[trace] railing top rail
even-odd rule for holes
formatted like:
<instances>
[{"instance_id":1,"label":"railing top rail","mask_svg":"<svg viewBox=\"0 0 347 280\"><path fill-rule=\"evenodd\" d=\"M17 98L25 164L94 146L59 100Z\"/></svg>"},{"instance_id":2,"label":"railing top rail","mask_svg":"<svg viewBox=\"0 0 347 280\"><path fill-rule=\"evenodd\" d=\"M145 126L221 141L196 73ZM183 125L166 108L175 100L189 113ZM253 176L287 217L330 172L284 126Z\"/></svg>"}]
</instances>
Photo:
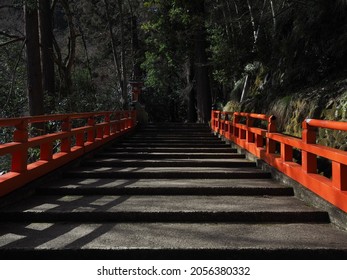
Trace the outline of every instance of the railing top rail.
<instances>
[{"instance_id":1,"label":"railing top rail","mask_svg":"<svg viewBox=\"0 0 347 280\"><path fill-rule=\"evenodd\" d=\"M322 128L336 130L347 131L347 122L335 121L323 120L311 119L307 119L304 121L304 125L307 124L312 127Z\"/></svg>"},{"instance_id":2,"label":"railing top rail","mask_svg":"<svg viewBox=\"0 0 347 280\"><path fill-rule=\"evenodd\" d=\"M235 112L234 115L238 116L254 118L255 119L266 120L266 122L269 118L270 117L264 114L249 113L243 112Z\"/></svg>"},{"instance_id":3,"label":"railing top rail","mask_svg":"<svg viewBox=\"0 0 347 280\"><path fill-rule=\"evenodd\" d=\"M103 112L92 112L80 113L58 114L49 115L33 116L24 117L12 118L4 118L0 119L0 127L3 126L15 126L20 124L24 121L27 121L29 123L34 123L50 121L56 121L63 120L69 118L74 119L85 118L101 116L108 115L116 114L118 112L116 111L105 111Z\"/></svg>"}]
</instances>

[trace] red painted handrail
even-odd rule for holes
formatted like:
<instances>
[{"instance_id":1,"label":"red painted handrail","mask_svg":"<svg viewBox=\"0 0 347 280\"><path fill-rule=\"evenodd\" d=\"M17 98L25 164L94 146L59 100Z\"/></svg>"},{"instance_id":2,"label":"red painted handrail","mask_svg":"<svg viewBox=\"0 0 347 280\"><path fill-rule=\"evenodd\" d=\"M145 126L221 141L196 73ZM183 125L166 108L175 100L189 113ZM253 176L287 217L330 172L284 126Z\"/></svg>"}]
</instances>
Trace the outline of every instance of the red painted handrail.
<instances>
[{"instance_id":1,"label":"red painted handrail","mask_svg":"<svg viewBox=\"0 0 347 280\"><path fill-rule=\"evenodd\" d=\"M347 122L330 121L311 119L306 119L302 124L302 138L296 138L276 132L276 118L273 116L268 116L260 114L246 113L234 112L236 113L216 111L211 112L211 127L214 132L219 134L243 148L309 189L327 201L344 211L347 212L347 152L317 144L316 143L316 132L318 128L330 129L347 131ZM331 160L332 164L332 175L331 179L317 173L317 157L322 157ZM293 162L293 148L301 150L301 164ZM253 126L256 119L266 123L266 129ZM279 151L276 151L276 143L279 147ZM244 118L244 124L240 123L242 118Z\"/></svg>"},{"instance_id":2,"label":"red painted handrail","mask_svg":"<svg viewBox=\"0 0 347 280\"><path fill-rule=\"evenodd\" d=\"M5 119L0 119L0 127L14 127L13 137L12 142L4 143L0 143L0 156L11 155L11 170L7 173L0 175L0 196L3 196L13 191L59 167L91 151L133 129L136 125L136 111L123 111L119 112L100 112L50 115ZM29 129L33 124L42 123L42 127L49 122L59 122L58 131L51 133L45 133L39 136L30 137ZM28 163L29 148L39 148L40 158L32 163ZM59 148L55 152L53 148L55 142L59 142ZM79 120L78 124L73 127L73 120Z\"/></svg>"}]
</instances>

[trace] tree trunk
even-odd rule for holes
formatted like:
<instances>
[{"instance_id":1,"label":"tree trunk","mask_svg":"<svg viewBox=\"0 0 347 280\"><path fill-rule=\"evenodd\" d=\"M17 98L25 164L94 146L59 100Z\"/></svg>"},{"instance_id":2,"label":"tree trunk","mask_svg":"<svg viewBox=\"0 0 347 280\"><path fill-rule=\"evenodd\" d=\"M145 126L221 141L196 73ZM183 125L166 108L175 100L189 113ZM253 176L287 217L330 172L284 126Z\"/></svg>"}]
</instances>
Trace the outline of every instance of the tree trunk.
<instances>
[{"instance_id":1,"label":"tree trunk","mask_svg":"<svg viewBox=\"0 0 347 280\"><path fill-rule=\"evenodd\" d=\"M253 14L252 7L249 0L247 0L247 4L249 11L251 22L252 27L253 31L254 45L256 44L257 40L257 30L254 17Z\"/></svg>"},{"instance_id":2,"label":"tree trunk","mask_svg":"<svg viewBox=\"0 0 347 280\"><path fill-rule=\"evenodd\" d=\"M143 73L140 64L140 54L139 54L141 50L138 37L138 30L137 17L133 15L130 20L131 22L132 43L132 56L131 54L133 67L132 75L132 79L137 80L141 80L143 75Z\"/></svg>"},{"instance_id":3,"label":"tree trunk","mask_svg":"<svg viewBox=\"0 0 347 280\"><path fill-rule=\"evenodd\" d=\"M40 54L39 34L38 19L38 12L37 5L36 1L26 1L24 6L25 22L26 45L27 65L27 78L28 86L29 108L29 112L31 116L40 115L44 114L43 99L42 76Z\"/></svg>"},{"instance_id":4,"label":"tree trunk","mask_svg":"<svg viewBox=\"0 0 347 280\"><path fill-rule=\"evenodd\" d=\"M274 5L272 0L270 0L270 4L272 16L273 22L273 27L274 33L273 31L273 36L275 36L276 30L277 29L276 26L277 25L276 21L276 17Z\"/></svg>"},{"instance_id":5,"label":"tree trunk","mask_svg":"<svg viewBox=\"0 0 347 280\"><path fill-rule=\"evenodd\" d=\"M193 123L197 122L197 118L196 97L196 92L193 84L194 74L194 65L193 58L190 56L186 63L186 81L188 92L187 91L188 99L188 114L187 118L188 122Z\"/></svg>"},{"instance_id":6,"label":"tree trunk","mask_svg":"<svg viewBox=\"0 0 347 280\"><path fill-rule=\"evenodd\" d=\"M61 50L57 42L53 36L53 43L55 51L56 56L55 57L55 61L58 67L59 72L60 84L60 95L64 97L71 96L73 92L72 81L72 73L73 67L75 63L76 51L76 31L73 19L73 14L70 8L70 2L66 0L59 0L64 10L65 14L69 27L69 33L68 44L67 48L68 52L65 58L63 58Z\"/></svg>"},{"instance_id":7,"label":"tree trunk","mask_svg":"<svg viewBox=\"0 0 347 280\"><path fill-rule=\"evenodd\" d=\"M109 31L111 42L113 58L114 62L114 66L116 71L116 75L119 85L121 88L122 90L122 79L121 68L119 58L117 52L117 45L116 38L113 31L113 24L109 8L109 2L108 0L104 0L105 8L106 12L106 16L108 24Z\"/></svg>"},{"instance_id":8,"label":"tree trunk","mask_svg":"<svg viewBox=\"0 0 347 280\"><path fill-rule=\"evenodd\" d=\"M51 2L50 0L40 0L39 3L40 33L41 53L42 64L43 84L43 88L44 92L49 98L48 104L48 108L46 108L46 111L50 112L54 110L55 104L55 71L54 64L53 41L53 14L50 6Z\"/></svg>"},{"instance_id":9,"label":"tree trunk","mask_svg":"<svg viewBox=\"0 0 347 280\"><path fill-rule=\"evenodd\" d=\"M211 97L210 85L208 63L206 50L207 46L206 31L203 21L196 29L194 38L195 60L195 73L197 100L197 107L198 123L208 123L210 120L211 108L212 104ZM197 15L203 20L205 15L204 1L198 0L194 2L194 10Z\"/></svg>"},{"instance_id":10,"label":"tree trunk","mask_svg":"<svg viewBox=\"0 0 347 280\"><path fill-rule=\"evenodd\" d=\"M243 30L242 25L240 19L239 13L239 9L237 4L235 0L233 0L236 14L237 15L238 23L240 31L240 34L243 35Z\"/></svg>"},{"instance_id":11,"label":"tree trunk","mask_svg":"<svg viewBox=\"0 0 347 280\"><path fill-rule=\"evenodd\" d=\"M123 107L124 110L128 109L128 101L127 82L128 84L127 77L126 57L125 44L124 24L123 5L122 0L118 0L118 7L120 15L120 29L121 35L120 33L121 53L121 62L122 82L121 86L122 90L122 96L124 100Z\"/></svg>"}]
</instances>

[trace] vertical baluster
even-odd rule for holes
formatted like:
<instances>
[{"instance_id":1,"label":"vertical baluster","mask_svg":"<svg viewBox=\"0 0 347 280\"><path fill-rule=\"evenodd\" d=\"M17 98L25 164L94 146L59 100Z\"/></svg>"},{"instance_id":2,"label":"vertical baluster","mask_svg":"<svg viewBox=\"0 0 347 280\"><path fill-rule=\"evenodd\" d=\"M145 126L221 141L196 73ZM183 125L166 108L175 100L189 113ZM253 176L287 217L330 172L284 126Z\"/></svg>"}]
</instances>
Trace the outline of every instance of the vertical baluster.
<instances>
[{"instance_id":1,"label":"vertical baluster","mask_svg":"<svg viewBox=\"0 0 347 280\"><path fill-rule=\"evenodd\" d=\"M246 139L247 143L254 143L255 140L254 133L251 132L247 130L246 135ZM247 116L246 123L247 129L253 127L254 123L254 119L249 116Z\"/></svg>"},{"instance_id":2,"label":"vertical baluster","mask_svg":"<svg viewBox=\"0 0 347 280\"><path fill-rule=\"evenodd\" d=\"M347 175L346 177L347 171L347 166L343 164L333 161L332 164L332 185L336 188L342 191L347 191Z\"/></svg>"},{"instance_id":3,"label":"vertical baluster","mask_svg":"<svg viewBox=\"0 0 347 280\"><path fill-rule=\"evenodd\" d=\"M13 142L17 142L21 143L21 145L18 149L17 151L12 154L12 164L11 171L14 172L22 173L27 171L28 148L27 146L28 138L28 121L26 120L22 120L19 124L15 126L16 130L14 131Z\"/></svg>"},{"instance_id":4,"label":"vertical baluster","mask_svg":"<svg viewBox=\"0 0 347 280\"><path fill-rule=\"evenodd\" d=\"M88 138L87 136L88 142L93 142L91 143L95 142L95 120L93 115L88 118L88 126L92 126L92 129L89 129L87 135L88 133Z\"/></svg>"},{"instance_id":5,"label":"vertical baluster","mask_svg":"<svg viewBox=\"0 0 347 280\"><path fill-rule=\"evenodd\" d=\"M272 140L267 137L266 140L266 154L275 153L276 149L276 141ZM270 116L268 119L268 123L267 132L270 133L275 133L276 131L276 117L274 116Z\"/></svg>"},{"instance_id":6,"label":"vertical baluster","mask_svg":"<svg viewBox=\"0 0 347 280\"><path fill-rule=\"evenodd\" d=\"M317 173L317 157L316 155L303 150L302 151L302 167L304 172L309 173ZM309 119L306 119L302 124L302 129L303 127L302 134L302 140L304 144L316 144L316 128L309 125Z\"/></svg>"},{"instance_id":7,"label":"vertical baluster","mask_svg":"<svg viewBox=\"0 0 347 280\"><path fill-rule=\"evenodd\" d=\"M61 151L63 152L70 153L71 149L71 120L69 116L63 120L62 123L62 131L66 133L66 134L63 139L62 137L61 147ZM77 142L77 139L76 140Z\"/></svg>"},{"instance_id":8,"label":"vertical baluster","mask_svg":"<svg viewBox=\"0 0 347 280\"><path fill-rule=\"evenodd\" d=\"M106 138L110 136L111 134L111 126L110 121L111 123L110 113L106 113L105 116L105 122L107 123L104 128L104 135Z\"/></svg>"},{"instance_id":9,"label":"vertical baluster","mask_svg":"<svg viewBox=\"0 0 347 280\"><path fill-rule=\"evenodd\" d=\"M236 126L240 121L240 116L236 113L234 113L233 125L234 127L234 134L235 138L239 138L240 136L240 129Z\"/></svg>"}]
</instances>

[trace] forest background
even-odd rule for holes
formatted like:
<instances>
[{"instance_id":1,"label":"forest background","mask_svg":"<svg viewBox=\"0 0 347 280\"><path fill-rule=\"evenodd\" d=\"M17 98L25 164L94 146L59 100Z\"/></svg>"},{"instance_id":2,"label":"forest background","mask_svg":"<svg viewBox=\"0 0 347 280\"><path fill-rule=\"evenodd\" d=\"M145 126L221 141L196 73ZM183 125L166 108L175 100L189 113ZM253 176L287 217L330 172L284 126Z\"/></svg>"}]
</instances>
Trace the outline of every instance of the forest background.
<instances>
[{"instance_id":1,"label":"forest background","mask_svg":"<svg viewBox=\"0 0 347 280\"><path fill-rule=\"evenodd\" d=\"M0 0L0 118L6 118L30 115L122 109L130 108L129 80L143 80L145 85L140 101L148 114L149 120L155 122L171 121L180 122L209 122L211 108L273 114L278 118L278 130L296 136L301 136L300 124L305 117L325 119L346 120L347 94L347 0L191 0L153 0L149 1L131 0ZM321 131L318 139L324 144L347 150L346 138L344 134ZM7 141L10 134L4 128L1 132L1 142Z\"/></svg>"}]
</instances>

